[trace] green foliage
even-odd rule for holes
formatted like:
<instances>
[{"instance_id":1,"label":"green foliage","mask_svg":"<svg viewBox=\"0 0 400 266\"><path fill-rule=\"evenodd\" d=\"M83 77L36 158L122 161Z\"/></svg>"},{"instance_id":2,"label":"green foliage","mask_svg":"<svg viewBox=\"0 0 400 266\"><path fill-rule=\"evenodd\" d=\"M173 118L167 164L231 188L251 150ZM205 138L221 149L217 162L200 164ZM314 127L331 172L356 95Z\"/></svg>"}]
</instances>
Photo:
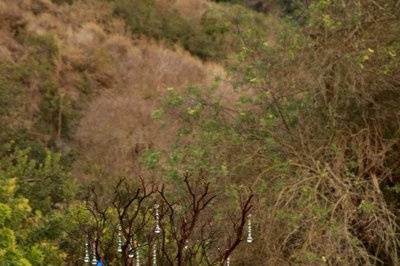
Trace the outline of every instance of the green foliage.
<instances>
[{"instance_id":1,"label":"green foliage","mask_svg":"<svg viewBox=\"0 0 400 266\"><path fill-rule=\"evenodd\" d=\"M0 116L3 117L6 115L12 115L15 111L19 110L19 106L21 98L21 95L23 95L23 88L21 83L26 75L26 69L20 66L11 64L11 62L4 61L0 63Z\"/></svg>"},{"instance_id":2,"label":"green foliage","mask_svg":"<svg viewBox=\"0 0 400 266\"><path fill-rule=\"evenodd\" d=\"M9 130L22 129L28 123L32 123L31 119L32 113L25 106L38 104L39 108L38 112L33 114L38 118L35 121L35 129L43 134L55 136L55 132L64 135L68 135L70 131L70 123L76 116L76 108L70 98L59 91L56 70L56 65L59 58L59 51L58 44L55 37L50 34L38 35L25 33L18 35L19 42L24 45L29 53L21 60L17 63L7 61L0 63L0 118L0 123ZM34 92L25 88L34 84L38 86L39 92ZM38 97L32 97L32 93L39 93ZM30 102L33 100L39 102ZM4 124L6 120L8 123Z\"/></svg>"},{"instance_id":3,"label":"green foliage","mask_svg":"<svg viewBox=\"0 0 400 266\"><path fill-rule=\"evenodd\" d=\"M387 188L388 191L398 194L400 194L400 182L396 182L394 186L390 187Z\"/></svg>"},{"instance_id":4,"label":"green foliage","mask_svg":"<svg viewBox=\"0 0 400 266\"><path fill-rule=\"evenodd\" d=\"M164 39L171 43L175 43L180 41L184 43L188 39L194 34L192 26L189 22L178 13L178 11L171 8L163 9L157 6L155 0L136 0L132 1L128 0L113 0L115 14L122 17L130 27L133 33L140 35L145 35L159 40Z\"/></svg>"},{"instance_id":5,"label":"green foliage","mask_svg":"<svg viewBox=\"0 0 400 266\"><path fill-rule=\"evenodd\" d=\"M284 13L289 16L300 22L304 22L307 12L308 5L307 2L309 1L299 0L277 0L278 3L281 7Z\"/></svg>"},{"instance_id":6,"label":"green foliage","mask_svg":"<svg viewBox=\"0 0 400 266\"><path fill-rule=\"evenodd\" d=\"M57 4L71 4L76 0L50 0L53 2Z\"/></svg>"},{"instance_id":7,"label":"green foliage","mask_svg":"<svg viewBox=\"0 0 400 266\"><path fill-rule=\"evenodd\" d=\"M236 51L241 47L243 42L251 41L255 38L260 39L265 37L265 22L263 16L252 11L241 5L235 5L227 4L222 7L215 5L210 5L210 7L201 18L199 22L195 22L188 18L183 17L179 12L173 8L162 8L158 6L154 0L113 0L114 8L116 15L121 16L127 23L134 34L149 36L158 40L163 40L172 45L179 44L193 54L205 59L212 59L217 60L226 59L232 52ZM249 35L251 32L251 39Z\"/></svg>"},{"instance_id":8,"label":"green foliage","mask_svg":"<svg viewBox=\"0 0 400 266\"><path fill-rule=\"evenodd\" d=\"M17 178L20 185L18 191L30 199L31 202L35 209L39 209L45 212L49 212L56 205L66 203L73 197L74 185L69 175L62 164L60 155L49 151L47 151L45 157L40 161L29 158L30 149L20 150L17 148L8 156L0 160L1 164L0 173L11 178Z\"/></svg>"},{"instance_id":9,"label":"green foliage","mask_svg":"<svg viewBox=\"0 0 400 266\"><path fill-rule=\"evenodd\" d=\"M367 215L370 215L374 213L374 211L376 208L374 204L374 202L371 202L366 200L362 200L362 201L358 207L358 209L362 212Z\"/></svg>"},{"instance_id":10,"label":"green foliage","mask_svg":"<svg viewBox=\"0 0 400 266\"><path fill-rule=\"evenodd\" d=\"M168 106L173 107L178 107L183 104L183 99L179 92L178 92L173 88L169 88L167 89L168 91L166 101L168 105Z\"/></svg>"},{"instance_id":11,"label":"green foliage","mask_svg":"<svg viewBox=\"0 0 400 266\"><path fill-rule=\"evenodd\" d=\"M154 110L151 114L152 119L156 120L160 120L162 118L163 114L163 110L161 109L158 109Z\"/></svg>"},{"instance_id":12,"label":"green foliage","mask_svg":"<svg viewBox=\"0 0 400 266\"><path fill-rule=\"evenodd\" d=\"M32 56L30 59L29 64L33 66L32 74L40 79L40 90L42 97L40 107L40 119L38 123L39 128L48 134L50 134L55 131L59 131L64 135L68 135L69 126L69 122L75 115L71 101L67 96L62 94L59 90L57 80L55 79L56 65L59 55L59 50L57 42L54 36L48 35L39 36L35 35L32 36L28 35L24 40L25 45L28 45L32 50ZM60 126L60 121L62 122Z\"/></svg>"},{"instance_id":13,"label":"green foliage","mask_svg":"<svg viewBox=\"0 0 400 266\"><path fill-rule=\"evenodd\" d=\"M28 200L17 193L18 188L16 179L5 177L2 172L0 175L0 183L1 187L0 194L0 265L56 265L62 263L63 255L57 246L48 242L45 238L31 236L45 224L45 219L39 214L33 212Z\"/></svg>"},{"instance_id":14,"label":"green foliage","mask_svg":"<svg viewBox=\"0 0 400 266\"><path fill-rule=\"evenodd\" d=\"M2 233L1 239L4 243L0 249L0 265L59 265L63 263L66 254L60 250L59 243L66 240L65 235L70 221L66 220L62 210L68 206L74 195L75 187L62 161L60 154L51 152L32 140L24 139L24 135L20 133L18 141L10 141L0 146L0 226Z\"/></svg>"},{"instance_id":15,"label":"green foliage","mask_svg":"<svg viewBox=\"0 0 400 266\"><path fill-rule=\"evenodd\" d=\"M147 168L152 169L159 165L160 156L160 152L155 150L148 150L141 156L141 160Z\"/></svg>"}]
</instances>

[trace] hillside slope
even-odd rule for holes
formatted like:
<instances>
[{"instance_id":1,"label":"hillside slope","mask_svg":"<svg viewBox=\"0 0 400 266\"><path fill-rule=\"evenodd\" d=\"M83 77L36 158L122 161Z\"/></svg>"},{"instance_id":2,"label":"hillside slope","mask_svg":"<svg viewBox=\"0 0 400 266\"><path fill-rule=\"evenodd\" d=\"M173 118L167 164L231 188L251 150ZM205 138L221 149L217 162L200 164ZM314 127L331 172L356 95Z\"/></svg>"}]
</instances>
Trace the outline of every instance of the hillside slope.
<instances>
[{"instance_id":1,"label":"hillside slope","mask_svg":"<svg viewBox=\"0 0 400 266\"><path fill-rule=\"evenodd\" d=\"M156 255L159 265L226 265L228 260L235 265L399 265L400 115L397 109L400 102L400 2L396 0L334 1L319 0L309 1L103 0L0 0L0 265L83 265L85 257L104 260L107 265L133 265L137 251L149 264Z\"/></svg>"}]
</instances>

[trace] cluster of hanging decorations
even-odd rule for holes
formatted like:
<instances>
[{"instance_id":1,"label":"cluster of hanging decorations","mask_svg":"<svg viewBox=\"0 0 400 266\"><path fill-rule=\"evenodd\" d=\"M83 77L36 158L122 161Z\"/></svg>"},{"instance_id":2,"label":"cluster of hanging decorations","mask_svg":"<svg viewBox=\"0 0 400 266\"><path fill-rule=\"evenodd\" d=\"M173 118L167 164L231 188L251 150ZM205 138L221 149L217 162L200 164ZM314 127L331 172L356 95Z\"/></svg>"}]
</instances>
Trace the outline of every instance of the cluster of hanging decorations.
<instances>
[{"instance_id":1,"label":"cluster of hanging decorations","mask_svg":"<svg viewBox=\"0 0 400 266\"><path fill-rule=\"evenodd\" d=\"M159 205L157 204L156 203L154 207L155 211L155 227L154 232L157 236L158 235L161 233L160 220L159 213L159 209L158 211ZM157 238L153 245L152 256L152 258L153 266L157 266Z\"/></svg>"},{"instance_id":2,"label":"cluster of hanging decorations","mask_svg":"<svg viewBox=\"0 0 400 266\"><path fill-rule=\"evenodd\" d=\"M97 263L97 259L96 248L95 244L93 244L92 251L92 259L90 262L89 245L86 241L85 246L85 251L84 262L87 263L91 262L92 265L96 265Z\"/></svg>"},{"instance_id":3,"label":"cluster of hanging decorations","mask_svg":"<svg viewBox=\"0 0 400 266\"><path fill-rule=\"evenodd\" d=\"M139 246L138 241L134 240L128 244L128 257L131 259L135 257L136 266L140 266L140 257ZM161 232L159 211L159 205L155 204L154 208L154 212L155 222L154 232L157 237ZM251 214L249 214L247 224L247 234L246 243L252 243L254 240L252 236L252 231ZM117 252L122 253L123 238L122 234L122 230L120 225L118 225L117 242ZM152 252L152 265L157 266L157 251L158 247L157 242L158 244L157 238L152 247L151 254ZM96 246L97 245L93 244L92 249L92 256L91 265L97 265L97 259ZM89 264L90 259L89 248L89 244L87 241L85 244L85 249L84 262ZM225 266L230 266L230 255L226 260ZM188 249L188 240L186 240L184 248L185 250Z\"/></svg>"}]
</instances>

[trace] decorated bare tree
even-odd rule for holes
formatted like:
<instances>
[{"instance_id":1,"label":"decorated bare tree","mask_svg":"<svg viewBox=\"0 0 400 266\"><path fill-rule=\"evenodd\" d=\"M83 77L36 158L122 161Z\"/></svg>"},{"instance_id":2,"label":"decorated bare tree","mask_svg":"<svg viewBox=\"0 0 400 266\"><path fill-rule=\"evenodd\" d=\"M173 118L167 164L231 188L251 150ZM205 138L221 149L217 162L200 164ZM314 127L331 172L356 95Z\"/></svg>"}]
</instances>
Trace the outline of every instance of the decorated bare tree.
<instances>
[{"instance_id":1,"label":"decorated bare tree","mask_svg":"<svg viewBox=\"0 0 400 266\"><path fill-rule=\"evenodd\" d=\"M93 218L89 240L93 245L92 258L103 258L108 261L118 261L124 265L222 265L229 264L230 256L244 239L246 223L252 206L251 202L253 197L253 193L243 193L237 210L223 211L221 215L219 206L223 205L223 193L212 187L203 174L195 177L186 172L182 178L182 186L178 194L175 187L164 185L157 186L153 183L146 183L143 177L139 177L136 181L121 178L114 187L109 199L100 199L95 188L91 189L90 194L87 198L87 205ZM85 258L90 253L86 251Z\"/></svg>"},{"instance_id":2,"label":"decorated bare tree","mask_svg":"<svg viewBox=\"0 0 400 266\"><path fill-rule=\"evenodd\" d=\"M169 265L195 265L201 263L209 265L224 264L232 253L242 241L246 219L252 207L251 202L253 195L249 195L241 204L238 217L230 216L231 228L227 228L222 232L218 232L218 227L213 220L212 203L218 199L218 193L211 190L209 181L205 183L203 177L195 181L191 181L190 176L187 172L183 178L185 186L185 193L174 202L167 198L164 186L159 193L166 208L165 212L166 218L163 224L166 229L162 235L162 253ZM166 245L166 237L172 238L172 245ZM223 234L230 236L223 242L224 238Z\"/></svg>"}]
</instances>

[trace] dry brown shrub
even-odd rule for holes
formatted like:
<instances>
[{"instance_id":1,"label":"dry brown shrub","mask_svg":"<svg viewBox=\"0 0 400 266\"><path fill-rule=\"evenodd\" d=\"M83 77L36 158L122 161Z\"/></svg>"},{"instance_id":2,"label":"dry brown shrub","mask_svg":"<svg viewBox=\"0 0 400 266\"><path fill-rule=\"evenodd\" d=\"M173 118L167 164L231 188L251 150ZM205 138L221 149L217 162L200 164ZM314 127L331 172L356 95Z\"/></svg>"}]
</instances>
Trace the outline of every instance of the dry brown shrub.
<instances>
[{"instance_id":1,"label":"dry brown shrub","mask_svg":"<svg viewBox=\"0 0 400 266\"><path fill-rule=\"evenodd\" d=\"M87 23L82 26L76 33L75 31L74 39L73 41L78 45L80 45L85 48L90 49L97 46L105 41L105 34L102 28L98 25L94 23Z\"/></svg>"},{"instance_id":2,"label":"dry brown shrub","mask_svg":"<svg viewBox=\"0 0 400 266\"><path fill-rule=\"evenodd\" d=\"M0 27L4 29L8 29L10 31L14 32L24 25L25 23L23 16L23 14L16 3L11 1L6 1L4 2L0 2Z\"/></svg>"},{"instance_id":3,"label":"dry brown shrub","mask_svg":"<svg viewBox=\"0 0 400 266\"><path fill-rule=\"evenodd\" d=\"M122 35L113 35L104 44L104 49L112 55L116 78L111 90L107 90L91 103L88 110L82 119L75 138L79 144L82 155L76 168L78 172L82 172L84 167L91 163L106 167L108 172L115 174L130 173L138 154L137 147L142 146L166 151L173 143L178 126L177 121L172 119L164 120L161 124L151 118L151 113L159 107L163 96L169 87L180 90L191 84L205 84L211 82L216 75L222 74L223 70L213 65L205 64L181 50L173 51L145 40L137 41L134 47L132 41Z\"/></svg>"},{"instance_id":4,"label":"dry brown shrub","mask_svg":"<svg viewBox=\"0 0 400 266\"><path fill-rule=\"evenodd\" d=\"M28 20L27 29L28 31L36 34L41 35L51 32L61 32L63 28L62 27L62 22L57 19L55 15L48 13L43 13L36 16L32 14L26 16L27 22Z\"/></svg>"},{"instance_id":5,"label":"dry brown shrub","mask_svg":"<svg viewBox=\"0 0 400 266\"><path fill-rule=\"evenodd\" d=\"M105 1L87 0L80 0L78 1L74 1L73 5L69 6L68 5L60 7L60 11L61 11L67 23L71 24L75 28L79 28L80 26L89 22L96 22L107 28L107 26L111 24L114 19L112 15L112 8L109 3Z\"/></svg>"},{"instance_id":6,"label":"dry brown shrub","mask_svg":"<svg viewBox=\"0 0 400 266\"><path fill-rule=\"evenodd\" d=\"M209 6L209 1L207 0L175 0L173 4L173 7L177 9L180 14L184 17L190 20L199 20L206 11Z\"/></svg>"},{"instance_id":7,"label":"dry brown shrub","mask_svg":"<svg viewBox=\"0 0 400 266\"><path fill-rule=\"evenodd\" d=\"M20 58L24 51L23 47L14 39L12 34L8 31L4 29L5 30L1 29L3 30L0 30L0 58L1 58L5 61L9 61L14 62L19 58Z\"/></svg>"}]
</instances>

